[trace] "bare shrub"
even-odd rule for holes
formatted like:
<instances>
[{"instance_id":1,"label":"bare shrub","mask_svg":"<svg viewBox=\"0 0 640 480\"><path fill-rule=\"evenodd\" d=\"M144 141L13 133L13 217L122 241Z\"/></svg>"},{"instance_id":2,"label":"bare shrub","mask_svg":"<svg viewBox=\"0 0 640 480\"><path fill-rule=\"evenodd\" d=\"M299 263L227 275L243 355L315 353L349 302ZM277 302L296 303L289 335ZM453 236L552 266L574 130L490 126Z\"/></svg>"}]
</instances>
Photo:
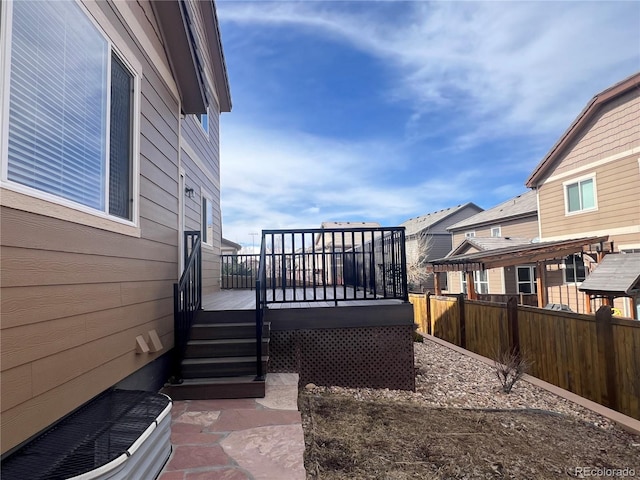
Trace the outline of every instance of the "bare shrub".
<instances>
[{"instance_id":1,"label":"bare shrub","mask_svg":"<svg viewBox=\"0 0 640 480\"><path fill-rule=\"evenodd\" d=\"M530 363L522 352L512 349L507 349L495 353L493 357L494 365L494 372L501 384L503 393L510 393L515 384L530 369Z\"/></svg>"},{"instance_id":2,"label":"bare shrub","mask_svg":"<svg viewBox=\"0 0 640 480\"><path fill-rule=\"evenodd\" d=\"M426 229L416 234L415 245L407 245L406 258L406 270L408 287L410 291L417 291L421 290L427 279L431 277L432 273L427 272L427 266L431 249L434 242L433 237Z\"/></svg>"}]
</instances>

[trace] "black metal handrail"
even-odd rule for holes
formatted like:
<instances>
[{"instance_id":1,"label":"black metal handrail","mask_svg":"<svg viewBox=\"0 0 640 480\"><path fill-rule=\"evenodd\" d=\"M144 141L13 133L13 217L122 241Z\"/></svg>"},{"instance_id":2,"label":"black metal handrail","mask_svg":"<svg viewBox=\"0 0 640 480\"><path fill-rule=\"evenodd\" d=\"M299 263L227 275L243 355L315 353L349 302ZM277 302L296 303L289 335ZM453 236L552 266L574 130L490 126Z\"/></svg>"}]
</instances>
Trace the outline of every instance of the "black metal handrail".
<instances>
[{"instance_id":1,"label":"black metal handrail","mask_svg":"<svg viewBox=\"0 0 640 480\"><path fill-rule=\"evenodd\" d=\"M197 311L202 307L202 269L201 236L200 231L184 231L184 270L178 282L174 284L174 351L172 368L173 372L171 383L182 383L182 378L181 366L189 339L192 325Z\"/></svg>"},{"instance_id":2,"label":"black metal handrail","mask_svg":"<svg viewBox=\"0 0 640 480\"><path fill-rule=\"evenodd\" d=\"M262 236L260 267L265 273L263 277L267 303L314 302L332 301L337 305L339 301L389 299L408 300L406 270L405 227L373 227L353 228L280 230L264 230Z\"/></svg>"},{"instance_id":3,"label":"black metal handrail","mask_svg":"<svg viewBox=\"0 0 640 480\"><path fill-rule=\"evenodd\" d=\"M265 377L263 369L262 358L262 341L264 322L265 311L267 307L265 258L266 254L265 245L265 238L263 233L261 244L259 258L259 266L257 275L255 280L256 286L256 372L256 376L255 380L259 381L263 381Z\"/></svg>"},{"instance_id":4,"label":"black metal handrail","mask_svg":"<svg viewBox=\"0 0 640 480\"><path fill-rule=\"evenodd\" d=\"M256 276L259 268L259 264L260 254L237 254L233 255L221 255L221 289L254 289Z\"/></svg>"}]
</instances>

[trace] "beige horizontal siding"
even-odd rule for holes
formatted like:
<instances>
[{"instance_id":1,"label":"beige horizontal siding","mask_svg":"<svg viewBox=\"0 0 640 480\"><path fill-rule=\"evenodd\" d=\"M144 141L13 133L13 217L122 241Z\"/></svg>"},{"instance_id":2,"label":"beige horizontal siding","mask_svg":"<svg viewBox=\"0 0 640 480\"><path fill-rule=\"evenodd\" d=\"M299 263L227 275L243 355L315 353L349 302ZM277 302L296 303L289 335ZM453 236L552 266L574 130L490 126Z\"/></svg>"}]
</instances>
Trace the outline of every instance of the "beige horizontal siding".
<instances>
[{"instance_id":1,"label":"beige horizontal siding","mask_svg":"<svg viewBox=\"0 0 640 480\"><path fill-rule=\"evenodd\" d=\"M141 239L51 217L5 207L0 209L0 245L2 260L0 267L0 307L2 315L0 338L1 451L5 452L168 351L173 345L173 287L178 271L178 204L184 198L187 228L201 230L201 198L187 199L179 189L180 150L179 146L180 118L179 100L174 96L175 85L167 85L158 70L170 70L156 31L148 1L127 6L145 28L137 30L121 24L123 8L115 8L111 2L102 2L99 6L142 68L140 100L139 226ZM204 252L203 280L207 289L218 288L221 220L219 201L218 114L215 108L210 113L210 135L192 148L200 153L211 180L192 162L182 156L187 174L186 184L199 192L204 187L214 199L214 248ZM165 347L159 352L150 354L135 354L136 335L147 336L151 329L157 330ZM163 58L164 66L151 65L147 51L142 51L137 37L149 36L144 43ZM187 128L186 138L195 138L195 133Z\"/></svg>"},{"instance_id":2,"label":"beige horizontal siding","mask_svg":"<svg viewBox=\"0 0 640 480\"><path fill-rule=\"evenodd\" d=\"M52 421L60 418L91 398L113 385L122 379L125 372L134 372L150 361L158 357L162 352L144 355L138 355L132 350L127 353L82 374L75 378L41 394L22 402L17 405L2 412L2 428L1 447L3 452L13 447L18 439L25 439L50 425ZM167 334L160 338L164 345L170 345L172 334Z\"/></svg>"},{"instance_id":3,"label":"beige horizontal siding","mask_svg":"<svg viewBox=\"0 0 640 480\"><path fill-rule=\"evenodd\" d=\"M560 174L604 158L627 151L640 145L640 90L635 89L606 105L600 110L586 127L584 133L578 137L567 149L558 162L552 174Z\"/></svg>"},{"instance_id":4,"label":"beige horizontal siding","mask_svg":"<svg viewBox=\"0 0 640 480\"><path fill-rule=\"evenodd\" d=\"M457 231L453 233L453 242L455 247L466 239L465 232L474 231L476 237L484 238L491 237L491 232L492 228L500 227L501 231L501 237L528 238L534 238L538 236L538 221L536 216L530 216L528 217L501 221L500 219L491 224L468 228L461 231Z\"/></svg>"},{"instance_id":5,"label":"beige horizontal siding","mask_svg":"<svg viewBox=\"0 0 640 480\"><path fill-rule=\"evenodd\" d=\"M503 268L496 268L488 270L489 292L491 294L504 294L503 287Z\"/></svg>"},{"instance_id":6,"label":"beige horizontal siding","mask_svg":"<svg viewBox=\"0 0 640 480\"><path fill-rule=\"evenodd\" d=\"M548 238L573 233L577 235L587 235L591 232L624 227L637 227L640 223L640 174L637 156L631 156L593 169L596 176L597 211L565 215L564 190L563 181L571 181L571 177L542 185L539 192L541 217L542 238ZM579 178L586 174L582 172L574 178Z\"/></svg>"}]
</instances>

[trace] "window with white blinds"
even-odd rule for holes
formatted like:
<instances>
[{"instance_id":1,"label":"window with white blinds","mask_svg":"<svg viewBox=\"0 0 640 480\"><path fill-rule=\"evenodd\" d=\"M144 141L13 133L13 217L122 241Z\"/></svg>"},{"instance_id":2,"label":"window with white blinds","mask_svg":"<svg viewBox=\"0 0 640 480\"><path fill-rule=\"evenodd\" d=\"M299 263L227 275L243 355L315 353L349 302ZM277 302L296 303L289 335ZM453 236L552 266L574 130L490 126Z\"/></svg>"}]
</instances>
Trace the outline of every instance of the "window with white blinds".
<instances>
[{"instance_id":1,"label":"window with white blinds","mask_svg":"<svg viewBox=\"0 0 640 480\"><path fill-rule=\"evenodd\" d=\"M11 33L7 180L48 193L121 218L131 219L132 105L133 75L116 56L107 40L74 0L47 2L16 0L12 3Z\"/></svg>"}]
</instances>

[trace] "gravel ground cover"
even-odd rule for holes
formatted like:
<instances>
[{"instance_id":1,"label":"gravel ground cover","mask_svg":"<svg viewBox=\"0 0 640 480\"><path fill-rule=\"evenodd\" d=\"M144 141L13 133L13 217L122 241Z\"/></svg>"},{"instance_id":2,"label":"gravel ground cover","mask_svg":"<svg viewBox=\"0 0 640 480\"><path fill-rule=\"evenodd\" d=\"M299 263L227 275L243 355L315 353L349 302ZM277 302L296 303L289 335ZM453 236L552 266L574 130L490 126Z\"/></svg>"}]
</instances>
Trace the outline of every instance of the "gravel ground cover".
<instances>
[{"instance_id":1,"label":"gravel ground cover","mask_svg":"<svg viewBox=\"0 0 640 480\"><path fill-rule=\"evenodd\" d=\"M606 418L523 380L517 382L510 394L502 393L492 367L427 339L424 343L415 343L416 392L309 386L302 388L299 403L303 416L306 445L305 464L309 478L336 479L438 479L511 478L516 479L587 478L640 477L640 437L627 433Z\"/></svg>"}]
</instances>

